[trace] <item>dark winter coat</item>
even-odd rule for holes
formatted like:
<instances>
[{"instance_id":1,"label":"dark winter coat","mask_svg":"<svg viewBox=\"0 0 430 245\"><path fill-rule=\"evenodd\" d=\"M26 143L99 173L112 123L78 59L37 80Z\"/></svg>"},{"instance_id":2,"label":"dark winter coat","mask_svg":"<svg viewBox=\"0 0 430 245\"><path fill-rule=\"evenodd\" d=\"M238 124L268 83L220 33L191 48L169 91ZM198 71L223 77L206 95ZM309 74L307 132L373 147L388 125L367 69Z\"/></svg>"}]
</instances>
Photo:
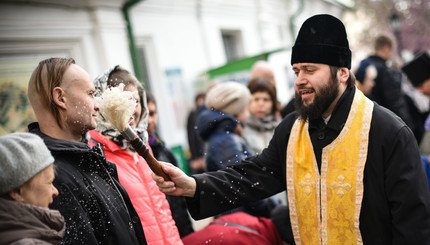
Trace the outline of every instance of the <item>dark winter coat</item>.
<instances>
[{"instance_id":1,"label":"dark winter coat","mask_svg":"<svg viewBox=\"0 0 430 245\"><path fill-rule=\"evenodd\" d=\"M194 231L192 225L190 218L188 214L185 198L180 196L176 196L166 195L166 199L168 200L172 214L173 219L174 219L179 232L181 238L193 232ZM159 161L169 162L178 167L177 161L173 154L165 145L163 141L156 135L151 135L149 141L149 143L155 158Z\"/></svg>"},{"instance_id":2,"label":"dark winter coat","mask_svg":"<svg viewBox=\"0 0 430 245\"><path fill-rule=\"evenodd\" d=\"M216 110L205 110L200 115L198 121L198 128L200 136L206 141L206 167L208 171L215 171L226 168L230 166L239 164L244 158L254 155L252 151L246 144L244 139L238 135L234 133L238 122L233 116ZM224 212L223 214L228 214L232 212L242 211L255 216L264 217L270 217L270 212L268 204L265 200L258 200L228 212ZM231 203L235 201L234 197L231 201Z\"/></svg>"},{"instance_id":3,"label":"dark winter coat","mask_svg":"<svg viewBox=\"0 0 430 245\"><path fill-rule=\"evenodd\" d=\"M205 110L199 114L198 123L197 122L199 134L206 142L206 165L207 171L214 171L225 168L230 165L234 165L240 163L242 159L253 155L251 149L246 145L245 140L234 132L238 123L234 117L228 114L215 110Z\"/></svg>"},{"instance_id":4,"label":"dark winter coat","mask_svg":"<svg viewBox=\"0 0 430 245\"><path fill-rule=\"evenodd\" d=\"M66 220L66 232L62 244L147 244L139 217L133 207L126 191L119 183L115 165L107 161L103 155L101 149L96 147L91 148L87 143L62 140L49 137L41 132L37 123L31 123L29 127L29 131L38 135L42 138L55 159L56 175L53 185L59 190L59 196L55 198L50 208L59 210Z\"/></svg>"},{"instance_id":5,"label":"dark winter coat","mask_svg":"<svg viewBox=\"0 0 430 245\"><path fill-rule=\"evenodd\" d=\"M360 217L360 229L364 244L430 244L430 194L424 169L414 135L404 122L390 111L380 106L375 104L372 116L372 120L369 135L368 153L364 173L364 191ZM195 218L203 218L242 205L247 202L267 197L286 190L286 152L291 129L296 118L294 114L289 114L277 128L269 145L260 155L247 159L240 165L218 172L193 175L197 183L196 194L194 198L187 198L190 213ZM330 120L326 126L321 126L320 121L310 121L309 132L318 163L320 165L322 148L334 140L342 129L349 113L355 91L355 87L346 90L334 110Z\"/></svg>"},{"instance_id":6,"label":"dark winter coat","mask_svg":"<svg viewBox=\"0 0 430 245\"><path fill-rule=\"evenodd\" d=\"M388 67L385 60L378 56L372 55L367 58L373 66L374 65L377 71L377 75L374 80L375 84L369 96L370 99L376 102L380 105L390 110L400 117L408 126L412 127L412 120L401 87L402 80L402 76L401 72Z\"/></svg>"},{"instance_id":7,"label":"dark winter coat","mask_svg":"<svg viewBox=\"0 0 430 245\"><path fill-rule=\"evenodd\" d=\"M201 138L198 133L197 127L197 123L198 117L201 112L205 110L205 106L203 105L198 107L195 110L191 111L187 119L187 136L190 150L191 154L191 159L193 160L204 156L204 142Z\"/></svg>"}]
</instances>

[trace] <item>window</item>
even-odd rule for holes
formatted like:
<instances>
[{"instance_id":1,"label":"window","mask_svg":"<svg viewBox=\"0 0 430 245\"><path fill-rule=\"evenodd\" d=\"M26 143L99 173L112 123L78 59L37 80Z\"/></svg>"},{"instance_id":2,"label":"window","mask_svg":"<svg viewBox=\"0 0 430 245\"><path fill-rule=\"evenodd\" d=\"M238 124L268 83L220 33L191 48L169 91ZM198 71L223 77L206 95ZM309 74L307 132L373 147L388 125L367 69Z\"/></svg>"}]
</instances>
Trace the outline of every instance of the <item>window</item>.
<instances>
[{"instance_id":1,"label":"window","mask_svg":"<svg viewBox=\"0 0 430 245\"><path fill-rule=\"evenodd\" d=\"M137 48L138 58L140 62L141 66L141 70L143 78L143 81L140 82L142 82L145 89L145 90L150 91L152 91L151 85L149 81L150 78L148 72L147 55L145 51L145 47L143 46L138 46Z\"/></svg>"},{"instance_id":2,"label":"window","mask_svg":"<svg viewBox=\"0 0 430 245\"><path fill-rule=\"evenodd\" d=\"M227 62L229 62L237 59L242 57L243 55L243 49L241 32L236 30L221 30L222 38Z\"/></svg>"}]
</instances>

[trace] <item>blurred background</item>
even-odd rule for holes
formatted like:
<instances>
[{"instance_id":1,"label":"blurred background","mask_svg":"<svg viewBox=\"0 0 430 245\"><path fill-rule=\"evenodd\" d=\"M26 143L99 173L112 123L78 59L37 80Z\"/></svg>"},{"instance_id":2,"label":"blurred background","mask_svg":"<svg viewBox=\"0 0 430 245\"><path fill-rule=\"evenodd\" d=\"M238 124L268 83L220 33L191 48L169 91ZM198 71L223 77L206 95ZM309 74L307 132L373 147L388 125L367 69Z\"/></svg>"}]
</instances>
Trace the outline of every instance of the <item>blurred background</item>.
<instances>
[{"instance_id":1,"label":"blurred background","mask_svg":"<svg viewBox=\"0 0 430 245\"><path fill-rule=\"evenodd\" d=\"M430 50L430 0L190 0L0 0L0 135L17 131L25 131L28 123L35 120L27 95L27 84L31 73L40 60L51 57L71 57L94 78L106 69L118 64L133 72L148 91L154 94L158 102L159 118L158 133L180 158L186 158L188 150L186 127L187 116L194 106L194 98L197 93L206 90L210 82L232 80L247 84L251 65L258 60L268 60L275 72L278 99L283 106L289 101L293 93L294 79L290 64L291 47L302 23L313 14L327 13L338 17L345 23L353 56L353 70L359 62L373 51L373 38L381 34L391 35L396 42L396 60L403 63L411 59L416 50Z\"/></svg>"}]
</instances>

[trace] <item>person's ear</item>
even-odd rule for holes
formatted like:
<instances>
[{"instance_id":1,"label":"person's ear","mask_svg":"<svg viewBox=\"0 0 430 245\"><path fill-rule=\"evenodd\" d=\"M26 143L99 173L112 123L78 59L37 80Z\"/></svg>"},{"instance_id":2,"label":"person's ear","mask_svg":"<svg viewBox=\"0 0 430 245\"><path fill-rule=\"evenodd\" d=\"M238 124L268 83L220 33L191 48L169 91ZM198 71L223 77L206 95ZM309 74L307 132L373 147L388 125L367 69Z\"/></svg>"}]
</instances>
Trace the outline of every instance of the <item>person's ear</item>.
<instances>
[{"instance_id":1,"label":"person's ear","mask_svg":"<svg viewBox=\"0 0 430 245\"><path fill-rule=\"evenodd\" d=\"M18 187L9 192L9 196L14 200L18 202L24 202L24 199L21 194L21 187Z\"/></svg>"},{"instance_id":2,"label":"person's ear","mask_svg":"<svg viewBox=\"0 0 430 245\"><path fill-rule=\"evenodd\" d=\"M55 87L52 92L53 99L56 105L63 109L66 109L65 99L64 94L65 94L63 89L60 87Z\"/></svg>"},{"instance_id":3,"label":"person's ear","mask_svg":"<svg viewBox=\"0 0 430 245\"><path fill-rule=\"evenodd\" d=\"M338 70L339 82L342 83L346 83L349 78L350 74L349 69L345 67L340 67Z\"/></svg>"}]
</instances>

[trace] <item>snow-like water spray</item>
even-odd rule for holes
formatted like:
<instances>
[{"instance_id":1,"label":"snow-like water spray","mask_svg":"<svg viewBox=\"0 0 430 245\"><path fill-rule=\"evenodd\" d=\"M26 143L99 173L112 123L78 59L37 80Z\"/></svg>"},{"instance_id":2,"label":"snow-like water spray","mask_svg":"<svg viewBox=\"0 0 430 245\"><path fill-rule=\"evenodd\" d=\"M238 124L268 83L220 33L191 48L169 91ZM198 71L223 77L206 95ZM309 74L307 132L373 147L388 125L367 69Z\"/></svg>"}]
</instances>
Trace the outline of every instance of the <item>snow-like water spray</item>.
<instances>
[{"instance_id":1,"label":"snow-like water spray","mask_svg":"<svg viewBox=\"0 0 430 245\"><path fill-rule=\"evenodd\" d=\"M96 97L96 101L99 105L99 113L113 125L123 135L125 139L129 141L132 146L146 161L153 172L158 175L163 177L166 180L170 180L170 177L164 173L160 164L150 153L148 149L141 139L129 125L130 117L131 119L137 102L133 97L133 94L138 92L124 91L124 84L121 83L118 87L110 88L105 90L100 97Z\"/></svg>"}]
</instances>

